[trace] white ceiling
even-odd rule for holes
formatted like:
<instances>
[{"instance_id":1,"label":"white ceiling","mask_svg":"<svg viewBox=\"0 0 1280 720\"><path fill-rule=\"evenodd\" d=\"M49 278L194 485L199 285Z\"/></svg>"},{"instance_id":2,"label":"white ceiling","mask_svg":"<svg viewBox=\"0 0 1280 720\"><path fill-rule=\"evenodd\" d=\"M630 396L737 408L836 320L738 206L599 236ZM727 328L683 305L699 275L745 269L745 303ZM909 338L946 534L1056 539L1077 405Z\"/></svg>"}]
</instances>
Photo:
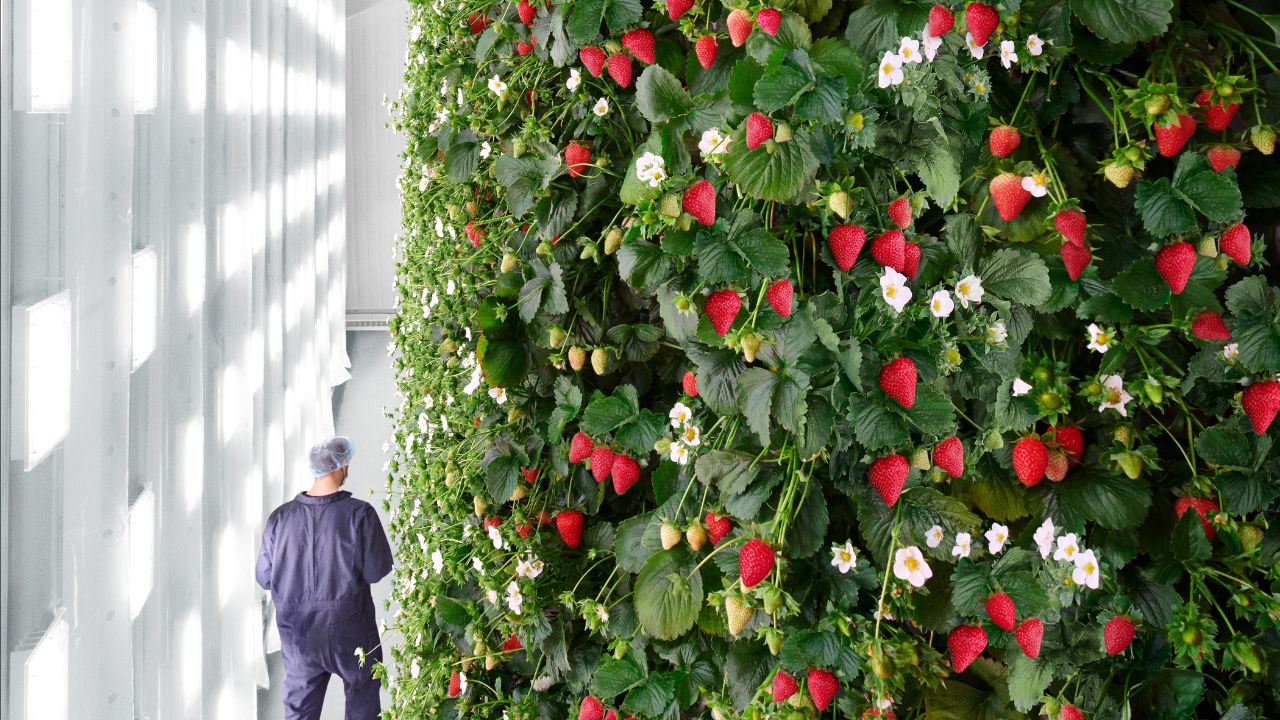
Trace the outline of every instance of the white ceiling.
<instances>
[{"instance_id":1,"label":"white ceiling","mask_svg":"<svg viewBox=\"0 0 1280 720\"><path fill-rule=\"evenodd\" d=\"M346 15L349 17L369 9L390 0L347 0L346 5Z\"/></svg>"}]
</instances>

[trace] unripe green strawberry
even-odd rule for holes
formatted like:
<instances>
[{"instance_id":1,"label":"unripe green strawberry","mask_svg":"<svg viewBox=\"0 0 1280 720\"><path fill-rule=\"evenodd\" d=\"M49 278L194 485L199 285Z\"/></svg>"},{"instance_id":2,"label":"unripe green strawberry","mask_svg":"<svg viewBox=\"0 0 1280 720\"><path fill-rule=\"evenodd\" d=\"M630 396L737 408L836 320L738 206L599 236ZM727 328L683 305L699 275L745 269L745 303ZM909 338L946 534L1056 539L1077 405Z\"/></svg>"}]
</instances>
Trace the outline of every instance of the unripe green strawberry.
<instances>
[{"instance_id":1,"label":"unripe green strawberry","mask_svg":"<svg viewBox=\"0 0 1280 720\"><path fill-rule=\"evenodd\" d=\"M660 531L661 543L664 550L670 550L680 543L683 536L679 529L670 523L664 523L661 527Z\"/></svg>"},{"instance_id":2,"label":"unripe green strawberry","mask_svg":"<svg viewBox=\"0 0 1280 720\"><path fill-rule=\"evenodd\" d=\"M765 592L764 603L765 612L771 615L777 611L782 606L783 602L782 591L776 587L771 587Z\"/></svg>"},{"instance_id":3,"label":"unripe green strawberry","mask_svg":"<svg viewBox=\"0 0 1280 720\"><path fill-rule=\"evenodd\" d=\"M1163 399L1163 385L1157 380L1150 378L1143 383L1143 390L1149 400L1154 404L1159 405Z\"/></svg>"},{"instance_id":4,"label":"unripe green strawberry","mask_svg":"<svg viewBox=\"0 0 1280 720\"><path fill-rule=\"evenodd\" d=\"M928 449L921 447L912 452L910 463L913 468L922 471L928 470L932 465L932 461Z\"/></svg>"},{"instance_id":5,"label":"unripe green strawberry","mask_svg":"<svg viewBox=\"0 0 1280 720\"><path fill-rule=\"evenodd\" d=\"M515 490L510 497L510 500L514 502L524 499L528 493L527 486L523 484L518 484Z\"/></svg>"},{"instance_id":6,"label":"unripe green strawberry","mask_svg":"<svg viewBox=\"0 0 1280 720\"><path fill-rule=\"evenodd\" d=\"M505 273L510 272L517 267L517 260L513 254L505 253L502 258L500 266L501 272Z\"/></svg>"},{"instance_id":7,"label":"unripe green strawberry","mask_svg":"<svg viewBox=\"0 0 1280 720\"><path fill-rule=\"evenodd\" d=\"M757 353L761 345L761 339L754 332L741 337L741 347L745 358L747 362L754 362Z\"/></svg>"},{"instance_id":8,"label":"unripe green strawberry","mask_svg":"<svg viewBox=\"0 0 1280 720\"><path fill-rule=\"evenodd\" d=\"M1197 245L1197 253L1202 256L1215 259L1218 255L1218 249L1216 239L1210 235L1206 235L1201 238Z\"/></svg>"},{"instance_id":9,"label":"unripe green strawberry","mask_svg":"<svg viewBox=\"0 0 1280 720\"><path fill-rule=\"evenodd\" d=\"M480 496L473 496L473 508L476 516L482 518L489 506L488 502Z\"/></svg>"},{"instance_id":10,"label":"unripe green strawberry","mask_svg":"<svg viewBox=\"0 0 1280 720\"><path fill-rule=\"evenodd\" d=\"M445 480L446 487L452 487L455 483L457 479L457 468L453 463L449 463L446 469Z\"/></svg>"},{"instance_id":11,"label":"unripe green strawberry","mask_svg":"<svg viewBox=\"0 0 1280 720\"><path fill-rule=\"evenodd\" d=\"M1161 93L1151 95L1147 98L1144 104L1144 108L1149 116L1157 116L1167 112L1171 105L1171 101L1168 95Z\"/></svg>"},{"instance_id":12,"label":"unripe green strawberry","mask_svg":"<svg viewBox=\"0 0 1280 720\"><path fill-rule=\"evenodd\" d=\"M609 361L609 350L602 348L597 348L592 351L591 358L592 366L597 375L604 375L608 371Z\"/></svg>"},{"instance_id":13,"label":"unripe green strawberry","mask_svg":"<svg viewBox=\"0 0 1280 720\"><path fill-rule=\"evenodd\" d=\"M1262 542L1264 535L1263 531L1255 525L1249 524L1242 524L1239 529L1239 536L1242 547L1246 551L1251 551L1257 548Z\"/></svg>"},{"instance_id":14,"label":"unripe green strawberry","mask_svg":"<svg viewBox=\"0 0 1280 720\"><path fill-rule=\"evenodd\" d=\"M738 595L726 595L724 602L728 629L732 637L736 637L743 631L754 616L754 610L747 606Z\"/></svg>"},{"instance_id":15,"label":"unripe green strawberry","mask_svg":"<svg viewBox=\"0 0 1280 720\"><path fill-rule=\"evenodd\" d=\"M684 536L691 548L695 551L700 551L705 544L707 537L706 531L698 521L694 520L686 530Z\"/></svg>"},{"instance_id":16,"label":"unripe green strawberry","mask_svg":"<svg viewBox=\"0 0 1280 720\"><path fill-rule=\"evenodd\" d=\"M681 198L672 193L667 193L662 197L660 202L659 213L670 218L675 218L679 216L682 211L681 206Z\"/></svg>"},{"instance_id":17,"label":"unripe green strawberry","mask_svg":"<svg viewBox=\"0 0 1280 720\"><path fill-rule=\"evenodd\" d=\"M595 258L597 255L597 250L595 244L587 244L582 249L579 255L579 259L588 260Z\"/></svg>"},{"instance_id":18,"label":"unripe green strawberry","mask_svg":"<svg viewBox=\"0 0 1280 720\"><path fill-rule=\"evenodd\" d=\"M564 330L557 326L552 326L548 331L548 336L549 346L553 349L558 349L563 343L566 338L566 334Z\"/></svg>"},{"instance_id":19,"label":"unripe green strawberry","mask_svg":"<svg viewBox=\"0 0 1280 720\"><path fill-rule=\"evenodd\" d=\"M771 655L777 656L780 652L783 641L783 637L782 633L774 630L766 635L766 644L768 647Z\"/></svg>"},{"instance_id":20,"label":"unripe green strawberry","mask_svg":"<svg viewBox=\"0 0 1280 720\"><path fill-rule=\"evenodd\" d=\"M993 429L985 433L983 437L984 447L989 450L996 450L1002 448L1004 445L1003 437L997 430Z\"/></svg>"},{"instance_id":21,"label":"unripe green strawberry","mask_svg":"<svg viewBox=\"0 0 1280 720\"><path fill-rule=\"evenodd\" d=\"M671 439L666 437L660 437L654 444L654 450L663 456L670 452L671 445Z\"/></svg>"},{"instance_id":22,"label":"unripe green strawberry","mask_svg":"<svg viewBox=\"0 0 1280 720\"><path fill-rule=\"evenodd\" d=\"M585 364L586 360L586 354L585 350L576 346L572 346L568 352L568 357L571 368L576 372L581 371Z\"/></svg>"},{"instance_id":23,"label":"unripe green strawberry","mask_svg":"<svg viewBox=\"0 0 1280 720\"><path fill-rule=\"evenodd\" d=\"M1134 169L1129 166L1112 163L1104 166L1104 174L1108 181L1118 188L1122 189L1128 186L1131 182L1134 176Z\"/></svg>"},{"instance_id":24,"label":"unripe green strawberry","mask_svg":"<svg viewBox=\"0 0 1280 720\"><path fill-rule=\"evenodd\" d=\"M1130 452L1120 454L1115 458L1122 470L1130 479L1136 480L1142 475L1144 464L1142 456L1136 453Z\"/></svg>"},{"instance_id":25,"label":"unripe green strawberry","mask_svg":"<svg viewBox=\"0 0 1280 720\"><path fill-rule=\"evenodd\" d=\"M448 215L451 221L457 223L462 222L462 208L455 204L449 204L447 208Z\"/></svg>"},{"instance_id":26,"label":"unripe green strawberry","mask_svg":"<svg viewBox=\"0 0 1280 720\"><path fill-rule=\"evenodd\" d=\"M604 245L604 251L606 256L614 254L620 247L622 243L623 235L622 231L616 227L611 229L605 234Z\"/></svg>"},{"instance_id":27,"label":"unripe green strawberry","mask_svg":"<svg viewBox=\"0 0 1280 720\"><path fill-rule=\"evenodd\" d=\"M543 241L538 244L536 250L536 254L542 257L549 257L552 253L552 248L549 242Z\"/></svg>"},{"instance_id":28,"label":"unripe green strawberry","mask_svg":"<svg viewBox=\"0 0 1280 720\"><path fill-rule=\"evenodd\" d=\"M1261 153L1268 156L1274 153L1276 141L1276 132L1271 126L1256 126L1250 129L1250 140L1253 146Z\"/></svg>"},{"instance_id":29,"label":"unripe green strawberry","mask_svg":"<svg viewBox=\"0 0 1280 720\"><path fill-rule=\"evenodd\" d=\"M1132 431L1130 427L1126 425L1119 425L1113 431L1113 437L1115 441L1119 443L1127 449L1131 449L1133 441Z\"/></svg>"},{"instance_id":30,"label":"unripe green strawberry","mask_svg":"<svg viewBox=\"0 0 1280 720\"><path fill-rule=\"evenodd\" d=\"M513 406L508 410L507 417L507 423L513 423L520 419L523 414L520 408Z\"/></svg>"},{"instance_id":31,"label":"unripe green strawberry","mask_svg":"<svg viewBox=\"0 0 1280 720\"><path fill-rule=\"evenodd\" d=\"M846 192L842 190L831 194L828 198L828 208L839 217L842 219L847 219L853 208L853 202L851 196Z\"/></svg>"},{"instance_id":32,"label":"unripe green strawberry","mask_svg":"<svg viewBox=\"0 0 1280 720\"><path fill-rule=\"evenodd\" d=\"M774 140L779 143L789 142L794 137L794 132L790 125L786 123L779 123L776 127L774 134Z\"/></svg>"},{"instance_id":33,"label":"unripe green strawberry","mask_svg":"<svg viewBox=\"0 0 1280 720\"><path fill-rule=\"evenodd\" d=\"M513 142L512 156L518 159L523 156L527 150L527 144L522 138L516 138Z\"/></svg>"}]
</instances>

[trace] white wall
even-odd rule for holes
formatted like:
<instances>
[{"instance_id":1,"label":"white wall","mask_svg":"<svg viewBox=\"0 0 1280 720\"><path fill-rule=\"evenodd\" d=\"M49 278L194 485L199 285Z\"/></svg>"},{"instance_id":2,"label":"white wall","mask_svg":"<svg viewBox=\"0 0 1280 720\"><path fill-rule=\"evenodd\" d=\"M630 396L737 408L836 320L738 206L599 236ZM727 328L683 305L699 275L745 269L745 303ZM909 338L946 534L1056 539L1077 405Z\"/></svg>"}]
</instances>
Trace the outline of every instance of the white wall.
<instances>
[{"instance_id":1,"label":"white wall","mask_svg":"<svg viewBox=\"0 0 1280 720\"><path fill-rule=\"evenodd\" d=\"M404 139L387 128L388 113L382 102L383 96L396 97L402 83L407 35L406 21L408 6L406 0L349 0L347 26L347 166L348 210L347 214L348 312L392 309L394 293L393 241L401 226L400 203L396 182Z\"/></svg>"}]
</instances>

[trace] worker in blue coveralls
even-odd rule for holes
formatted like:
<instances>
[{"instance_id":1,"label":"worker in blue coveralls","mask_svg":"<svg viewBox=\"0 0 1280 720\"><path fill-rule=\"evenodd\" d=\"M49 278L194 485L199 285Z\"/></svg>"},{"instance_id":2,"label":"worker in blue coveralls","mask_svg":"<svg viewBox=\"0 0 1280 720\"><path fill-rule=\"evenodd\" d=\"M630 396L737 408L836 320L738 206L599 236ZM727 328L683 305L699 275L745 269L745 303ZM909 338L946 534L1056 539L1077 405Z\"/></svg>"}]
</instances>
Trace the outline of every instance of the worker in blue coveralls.
<instances>
[{"instance_id":1,"label":"worker in blue coveralls","mask_svg":"<svg viewBox=\"0 0 1280 720\"><path fill-rule=\"evenodd\" d=\"M371 675L373 663L383 660L370 585L384 578L393 567L389 543L374 507L340 488L346 479L353 449L350 439L336 436L315 445L310 451L310 464L314 479L313 487L276 509L267 520L256 568L256 581L273 595L285 669L283 696L287 720L318 720L331 673L339 676L345 685L346 720L370 720L380 716L379 681Z\"/></svg>"}]
</instances>

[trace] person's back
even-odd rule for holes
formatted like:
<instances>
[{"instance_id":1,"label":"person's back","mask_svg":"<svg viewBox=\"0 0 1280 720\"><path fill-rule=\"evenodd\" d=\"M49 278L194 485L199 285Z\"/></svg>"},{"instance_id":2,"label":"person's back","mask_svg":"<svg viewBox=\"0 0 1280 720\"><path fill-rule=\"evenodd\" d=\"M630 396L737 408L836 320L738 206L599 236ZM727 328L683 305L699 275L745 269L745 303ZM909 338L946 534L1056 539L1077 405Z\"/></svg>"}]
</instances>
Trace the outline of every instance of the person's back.
<instances>
[{"instance_id":1,"label":"person's back","mask_svg":"<svg viewBox=\"0 0 1280 720\"><path fill-rule=\"evenodd\" d=\"M391 572L391 551L374 507L337 488L345 481L351 450L346 438L336 438L312 448L312 467L317 476L313 488L276 509L267 521L256 571L258 583L273 593L285 665L284 701L287 719L312 720L319 716L330 674L338 674L345 684L347 720L362 720L379 716L379 682L372 676L371 667L382 659L370 586ZM367 652L363 667L359 662L357 647Z\"/></svg>"}]
</instances>

